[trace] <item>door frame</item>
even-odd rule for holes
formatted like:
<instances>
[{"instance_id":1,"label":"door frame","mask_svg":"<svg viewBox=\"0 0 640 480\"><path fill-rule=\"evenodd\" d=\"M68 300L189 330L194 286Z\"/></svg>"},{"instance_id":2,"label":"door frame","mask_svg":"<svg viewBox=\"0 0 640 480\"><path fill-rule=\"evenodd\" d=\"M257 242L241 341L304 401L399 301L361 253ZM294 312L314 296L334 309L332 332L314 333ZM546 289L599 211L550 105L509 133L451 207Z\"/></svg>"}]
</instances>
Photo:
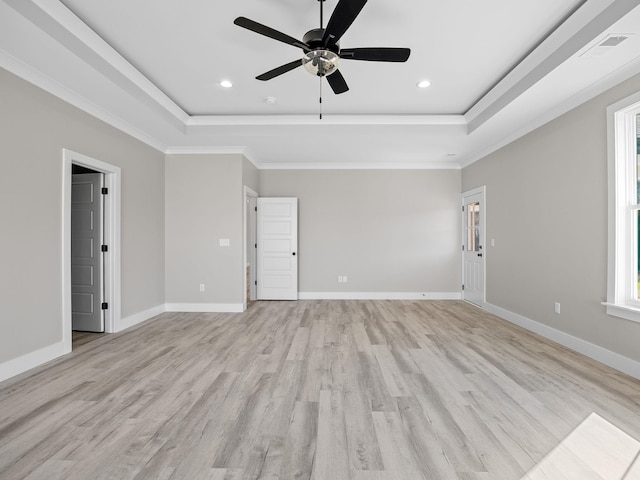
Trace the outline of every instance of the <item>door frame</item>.
<instances>
[{"instance_id":1,"label":"door frame","mask_svg":"<svg viewBox=\"0 0 640 480\"><path fill-rule=\"evenodd\" d=\"M461 256L461 286L464 285L465 275L464 247L466 243L466 212L462 210L465 205L465 197L480 194L482 209L480 219L481 236L480 241L483 247L482 264L483 285L482 300L482 309L486 304L486 298L487 284L486 280L487 260L487 254L488 250L486 242L486 219L487 215L486 194L486 185L481 186L461 193L461 242L462 247ZM461 296L464 301L464 291L461 291Z\"/></svg>"},{"instance_id":2,"label":"door frame","mask_svg":"<svg viewBox=\"0 0 640 480\"><path fill-rule=\"evenodd\" d=\"M104 174L104 184L109 192L104 198L104 228L103 237L109 249L104 258L104 284L105 300L109 305L104 318L106 333L113 333L118 331L118 326L121 316L121 269L120 265L121 221L121 168L115 166L68 149L63 149L62 154L62 198L62 297L62 321L63 343L65 352L70 352L72 340L71 287L71 203L72 169L73 164L85 167Z\"/></svg>"},{"instance_id":3,"label":"door frame","mask_svg":"<svg viewBox=\"0 0 640 480\"><path fill-rule=\"evenodd\" d=\"M257 295L255 282L257 278L257 270L255 255L251 255L248 259L247 256L248 246L250 243L250 231L247 227L249 219L253 218L253 223L252 228L255 233L257 230L257 224L255 214L252 218L249 208L250 200L252 198L258 199L259 194L249 187L245 185L243 187L244 196L243 217L244 240L243 259L243 273L242 277L243 281L242 287L243 295L243 311L245 311L247 307L246 294L246 266L248 261L250 265L250 300L257 300Z\"/></svg>"}]
</instances>

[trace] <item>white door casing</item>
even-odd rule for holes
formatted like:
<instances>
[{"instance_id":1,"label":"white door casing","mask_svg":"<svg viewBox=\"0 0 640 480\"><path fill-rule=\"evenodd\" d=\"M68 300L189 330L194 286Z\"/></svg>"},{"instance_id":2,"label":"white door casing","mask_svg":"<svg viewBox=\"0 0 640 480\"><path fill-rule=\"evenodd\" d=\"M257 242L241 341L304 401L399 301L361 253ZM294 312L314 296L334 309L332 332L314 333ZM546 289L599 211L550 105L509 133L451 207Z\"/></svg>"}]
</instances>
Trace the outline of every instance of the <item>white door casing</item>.
<instances>
[{"instance_id":1,"label":"white door casing","mask_svg":"<svg viewBox=\"0 0 640 480\"><path fill-rule=\"evenodd\" d=\"M486 259L485 236L485 186L463 193L462 198L462 278L463 284L462 299L477 305L483 307L486 301L485 284L485 265Z\"/></svg>"},{"instance_id":2,"label":"white door casing","mask_svg":"<svg viewBox=\"0 0 640 480\"><path fill-rule=\"evenodd\" d=\"M63 281L62 304L62 322L63 348L65 353L71 352L72 346L71 269L71 201L72 179L72 164L82 166L104 174L104 186L109 190L104 199L104 240L110 249L104 256L104 282L105 300L108 304L108 309L104 312L105 332L110 333L121 330L121 267L120 263L121 199L121 168L68 149L62 149L62 183L63 187L62 206L62 263Z\"/></svg>"},{"instance_id":3,"label":"white door casing","mask_svg":"<svg viewBox=\"0 0 640 480\"><path fill-rule=\"evenodd\" d=\"M297 198L257 198L257 245L257 294L258 300L298 300L297 208Z\"/></svg>"},{"instance_id":4,"label":"white door casing","mask_svg":"<svg viewBox=\"0 0 640 480\"><path fill-rule=\"evenodd\" d=\"M101 249L103 243L103 196L101 191L103 186L103 173L86 173L73 175L72 180L71 209L71 285L72 329L81 331L104 332L104 316L102 307L103 297L103 256Z\"/></svg>"}]
</instances>

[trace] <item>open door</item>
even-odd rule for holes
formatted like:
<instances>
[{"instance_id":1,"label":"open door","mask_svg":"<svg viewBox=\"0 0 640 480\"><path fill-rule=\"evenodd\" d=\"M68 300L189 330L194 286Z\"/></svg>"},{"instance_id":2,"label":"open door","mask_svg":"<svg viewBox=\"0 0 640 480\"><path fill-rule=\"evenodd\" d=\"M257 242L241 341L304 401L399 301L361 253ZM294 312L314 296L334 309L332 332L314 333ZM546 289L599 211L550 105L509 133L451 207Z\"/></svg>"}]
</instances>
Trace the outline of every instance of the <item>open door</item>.
<instances>
[{"instance_id":1,"label":"open door","mask_svg":"<svg viewBox=\"0 0 640 480\"><path fill-rule=\"evenodd\" d=\"M103 256L102 252L103 238L103 197L102 193L103 179L103 173L87 173L72 175L71 208L71 288L72 330L99 332L105 332L104 315L102 307L103 297Z\"/></svg>"},{"instance_id":2,"label":"open door","mask_svg":"<svg viewBox=\"0 0 640 480\"><path fill-rule=\"evenodd\" d=\"M298 300L297 207L297 198L257 198L257 294L258 300Z\"/></svg>"}]
</instances>

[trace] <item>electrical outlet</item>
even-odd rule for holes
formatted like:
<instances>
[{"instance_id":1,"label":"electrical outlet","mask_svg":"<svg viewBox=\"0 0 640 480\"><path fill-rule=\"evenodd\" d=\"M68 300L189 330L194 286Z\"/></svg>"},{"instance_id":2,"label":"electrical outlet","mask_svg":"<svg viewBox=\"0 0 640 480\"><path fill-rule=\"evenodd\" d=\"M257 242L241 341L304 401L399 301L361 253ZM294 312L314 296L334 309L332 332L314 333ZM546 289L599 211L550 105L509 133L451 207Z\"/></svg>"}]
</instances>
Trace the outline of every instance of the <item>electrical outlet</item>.
<instances>
[{"instance_id":1,"label":"electrical outlet","mask_svg":"<svg viewBox=\"0 0 640 480\"><path fill-rule=\"evenodd\" d=\"M200 292L204 292L205 290L205 284L200 284L199 288Z\"/></svg>"},{"instance_id":2,"label":"electrical outlet","mask_svg":"<svg viewBox=\"0 0 640 480\"><path fill-rule=\"evenodd\" d=\"M555 302L554 306L554 310L556 314L560 314L561 312L561 304L559 302Z\"/></svg>"}]
</instances>

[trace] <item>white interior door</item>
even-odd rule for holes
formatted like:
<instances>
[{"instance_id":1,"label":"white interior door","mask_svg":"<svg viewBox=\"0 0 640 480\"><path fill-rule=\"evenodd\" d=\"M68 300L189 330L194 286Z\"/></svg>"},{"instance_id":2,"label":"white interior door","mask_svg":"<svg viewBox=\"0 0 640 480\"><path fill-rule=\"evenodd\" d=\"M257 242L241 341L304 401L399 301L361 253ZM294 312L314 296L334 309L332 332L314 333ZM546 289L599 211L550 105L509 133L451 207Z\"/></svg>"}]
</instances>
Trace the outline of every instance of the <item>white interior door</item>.
<instances>
[{"instance_id":1,"label":"white interior door","mask_svg":"<svg viewBox=\"0 0 640 480\"><path fill-rule=\"evenodd\" d=\"M298 300L297 206L297 198L257 198L257 296L259 300Z\"/></svg>"},{"instance_id":2,"label":"white interior door","mask_svg":"<svg viewBox=\"0 0 640 480\"><path fill-rule=\"evenodd\" d=\"M484 306L485 300L485 261L484 238L484 189L463 193L463 299L480 306Z\"/></svg>"},{"instance_id":3,"label":"white interior door","mask_svg":"<svg viewBox=\"0 0 640 480\"><path fill-rule=\"evenodd\" d=\"M81 331L104 332L104 316L102 308L103 294L103 266L102 261L103 227L103 205L101 188L103 184L103 173L89 173L87 174L76 174L72 176L71 209L71 289L72 329Z\"/></svg>"}]
</instances>

